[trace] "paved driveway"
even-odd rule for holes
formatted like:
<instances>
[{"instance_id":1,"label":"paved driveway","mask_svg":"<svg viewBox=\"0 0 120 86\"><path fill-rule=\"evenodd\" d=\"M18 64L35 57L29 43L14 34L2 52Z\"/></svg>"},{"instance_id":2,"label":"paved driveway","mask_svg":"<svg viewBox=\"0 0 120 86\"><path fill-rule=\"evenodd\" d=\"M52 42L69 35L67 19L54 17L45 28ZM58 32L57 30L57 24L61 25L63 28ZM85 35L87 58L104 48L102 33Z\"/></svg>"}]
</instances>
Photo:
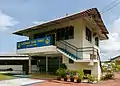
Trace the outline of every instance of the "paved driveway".
<instances>
[{"instance_id":1,"label":"paved driveway","mask_svg":"<svg viewBox=\"0 0 120 86\"><path fill-rule=\"evenodd\" d=\"M0 81L0 86L30 86L34 83L35 84L36 83L40 83L44 81L44 80L31 79L27 78L18 78L16 79L4 80Z\"/></svg>"},{"instance_id":2,"label":"paved driveway","mask_svg":"<svg viewBox=\"0 0 120 86\"><path fill-rule=\"evenodd\" d=\"M79 83L77 83L67 82L54 80L48 81L43 82L45 83L39 83L31 85L34 86L120 86L120 73L118 74L119 73L115 74L115 78L111 80L100 81L99 83L95 84Z\"/></svg>"}]
</instances>

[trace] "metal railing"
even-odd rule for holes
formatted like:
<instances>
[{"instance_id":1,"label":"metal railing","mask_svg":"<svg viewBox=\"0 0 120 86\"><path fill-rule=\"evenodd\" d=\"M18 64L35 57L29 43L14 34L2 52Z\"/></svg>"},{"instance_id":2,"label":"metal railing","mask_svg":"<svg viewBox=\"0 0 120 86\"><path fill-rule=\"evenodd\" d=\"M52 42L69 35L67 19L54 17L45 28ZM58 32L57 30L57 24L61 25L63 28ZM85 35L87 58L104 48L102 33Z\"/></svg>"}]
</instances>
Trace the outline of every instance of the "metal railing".
<instances>
[{"instance_id":1,"label":"metal railing","mask_svg":"<svg viewBox=\"0 0 120 86\"><path fill-rule=\"evenodd\" d=\"M73 45L63 40L62 41L58 41L56 42L56 46L61 49L65 52L70 55L69 53L71 53L71 54L76 59L88 60L89 59L89 60L92 60L95 59L98 60L98 49L96 49L95 47L82 47L82 48L79 48L74 45ZM90 55L90 58L80 58L80 57L82 54ZM96 55L96 57L94 57ZM70 52L68 53L68 52Z\"/></svg>"}]
</instances>

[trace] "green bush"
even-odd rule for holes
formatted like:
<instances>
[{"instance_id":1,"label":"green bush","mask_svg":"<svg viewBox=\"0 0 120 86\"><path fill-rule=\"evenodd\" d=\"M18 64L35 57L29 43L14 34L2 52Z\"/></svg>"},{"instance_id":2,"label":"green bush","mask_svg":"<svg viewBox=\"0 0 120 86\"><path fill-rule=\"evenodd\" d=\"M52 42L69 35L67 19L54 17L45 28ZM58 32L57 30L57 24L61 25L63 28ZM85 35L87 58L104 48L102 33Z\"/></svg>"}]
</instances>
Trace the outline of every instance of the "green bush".
<instances>
[{"instance_id":1,"label":"green bush","mask_svg":"<svg viewBox=\"0 0 120 86\"><path fill-rule=\"evenodd\" d=\"M115 76L114 75L113 73L109 73L105 74L105 75L101 77L101 80L106 80L111 79Z\"/></svg>"},{"instance_id":2,"label":"green bush","mask_svg":"<svg viewBox=\"0 0 120 86\"><path fill-rule=\"evenodd\" d=\"M94 76L93 75L87 74L88 82L94 82L96 80Z\"/></svg>"},{"instance_id":3,"label":"green bush","mask_svg":"<svg viewBox=\"0 0 120 86\"><path fill-rule=\"evenodd\" d=\"M116 67L117 71L120 71L120 65L117 65Z\"/></svg>"},{"instance_id":4,"label":"green bush","mask_svg":"<svg viewBox=\"0 0 120 86\"><path fill-rule=\"evenodd\" d=\"M61 78L65 77L66 73L66 69L60 68L56 71L56 73L57 75L63 77Z\"/></svg>"},{"instance_id":5,"label":"green bush","mask_svg":"<svg viewBox=\"0 0 120 86\"><path fill-rule=\"evenodd\" d=\"M107 73L105 76L106 79L112 79L114 75L113 73Z\"/></svg>"},{"instance_id":6,"label":"green bush","mask_svg":"<svg viewBox=\"0 0 120 86\"><path fill-rule=\"evenodd\" d=\"M67 69L67 67L63 62L61 65L60 63L60 68Z\"/></svg>"},{"instance_id":7,"label":"green bush","mask_svg":"<svg viewBox=\"0 0 120 86\"><path fill-rule=\"evenodd\" d=\"M70 77L74 77L72 76L76 75L77 71L75 70L71 70L70 73Z\"/></svg>"},{"instance_id":8,"label":"green bush","mask_svg":"<svg viewBox=\"0 0 120 86\"><path fill-rule=\"evenodd\" d=\"M79 70L77 71L79 79L83 79L84 75L84 74L83 70Z\"/></svg>"}]
</instances>

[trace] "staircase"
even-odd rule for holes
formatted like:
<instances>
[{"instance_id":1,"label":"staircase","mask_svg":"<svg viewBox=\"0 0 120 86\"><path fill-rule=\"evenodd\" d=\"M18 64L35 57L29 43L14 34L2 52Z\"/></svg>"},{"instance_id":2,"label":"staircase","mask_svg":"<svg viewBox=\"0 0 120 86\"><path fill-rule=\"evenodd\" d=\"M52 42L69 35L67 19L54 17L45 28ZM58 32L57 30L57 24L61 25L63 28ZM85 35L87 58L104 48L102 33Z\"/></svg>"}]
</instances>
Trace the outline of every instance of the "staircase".
<instances>
[{"instance_id":1,"label":"staircase","mask_svg":"<svg viewBox=\"0 0 120 86\"><path fill-rule=\"evenodd\" d=\"M82 58L80 58L77 56L77 53L78 53L78 48L75 46L70 44L71 44L65 41L59 41L57 42L57 51L58 51L67 57L73 60L73 61L75 61L75 62L82 59ZM73 51L75 52L75 54L72 54L71 52L69 52L69 50L67 48L71 49ZM61 46L64 46L64 48L62 48ZM61 44L59 45L59 44ZM60 45L62 45L60 46ZM76 54L76 55L75 54Z\"/></svg>"},{"instance_id":2,"label":"staircase","mask_svg":"<svg viewBox=\"0 0 120 86\"><path fill-rule=\"evenodd\" d=\"M72 54L66 50L62 48L58 48L57 51L59 51L61 53L74 61L79 60L77 59L81 59L79 58L73 54Z\"/></svg>"},{"instance_id":3,"label":"staircase","mask_svg":"<svg viewBox=\"0 0 120 86\"><path fill-rule=\"evenodd\" d=\"M61 53L67 57L71 59L75 62L82 62L84 60L88 60L87 61L91 59L84 59L86 58L82 59L84 58L79 56L81 55L78 53L85 51L83 49L85 48L78 48L75 46L65 41L58 41L56 45L57 47L57 51ZM93 51L94 52L94 48L92 47L87 47L84 49L89 49L84 52L89 51ZM68 51L70 50L73 51L73 52ZM91 50L92 48L93 50ZM74 54L72 53L74 52ZM63 46L64 46L64 47L63 48ZM83 53L81 53L81 54L82 54ZM79 55L78 56L78 54L79 54Z\"/></svg>"}]
</instances>

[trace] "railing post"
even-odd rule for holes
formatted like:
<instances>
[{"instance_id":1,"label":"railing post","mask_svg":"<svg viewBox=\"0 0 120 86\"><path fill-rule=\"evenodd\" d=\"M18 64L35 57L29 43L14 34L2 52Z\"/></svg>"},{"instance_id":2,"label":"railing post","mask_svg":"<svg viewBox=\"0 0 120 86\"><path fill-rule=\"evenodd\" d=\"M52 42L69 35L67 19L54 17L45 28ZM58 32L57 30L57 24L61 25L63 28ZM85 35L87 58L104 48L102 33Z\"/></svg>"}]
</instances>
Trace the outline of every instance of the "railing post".
<instances>
[{"instance_id":1,"label":"railing post","mask_svg":"<svg viewBox=\"0 0 120 86\"><path fill-rule=\"evenodd\" d=\"M94 46L93 49L93 54L92 59L94 59Z\"/></svg>"},{"instance_id":2,"label":"railing post","mask_svg":"<svg viewBox=\"0 0 120 86\"><path fill-rule=\"evenodd\" d=\"M77 59L77 49L76 51L76 61Z\"/></svg>"}]
</instances>

